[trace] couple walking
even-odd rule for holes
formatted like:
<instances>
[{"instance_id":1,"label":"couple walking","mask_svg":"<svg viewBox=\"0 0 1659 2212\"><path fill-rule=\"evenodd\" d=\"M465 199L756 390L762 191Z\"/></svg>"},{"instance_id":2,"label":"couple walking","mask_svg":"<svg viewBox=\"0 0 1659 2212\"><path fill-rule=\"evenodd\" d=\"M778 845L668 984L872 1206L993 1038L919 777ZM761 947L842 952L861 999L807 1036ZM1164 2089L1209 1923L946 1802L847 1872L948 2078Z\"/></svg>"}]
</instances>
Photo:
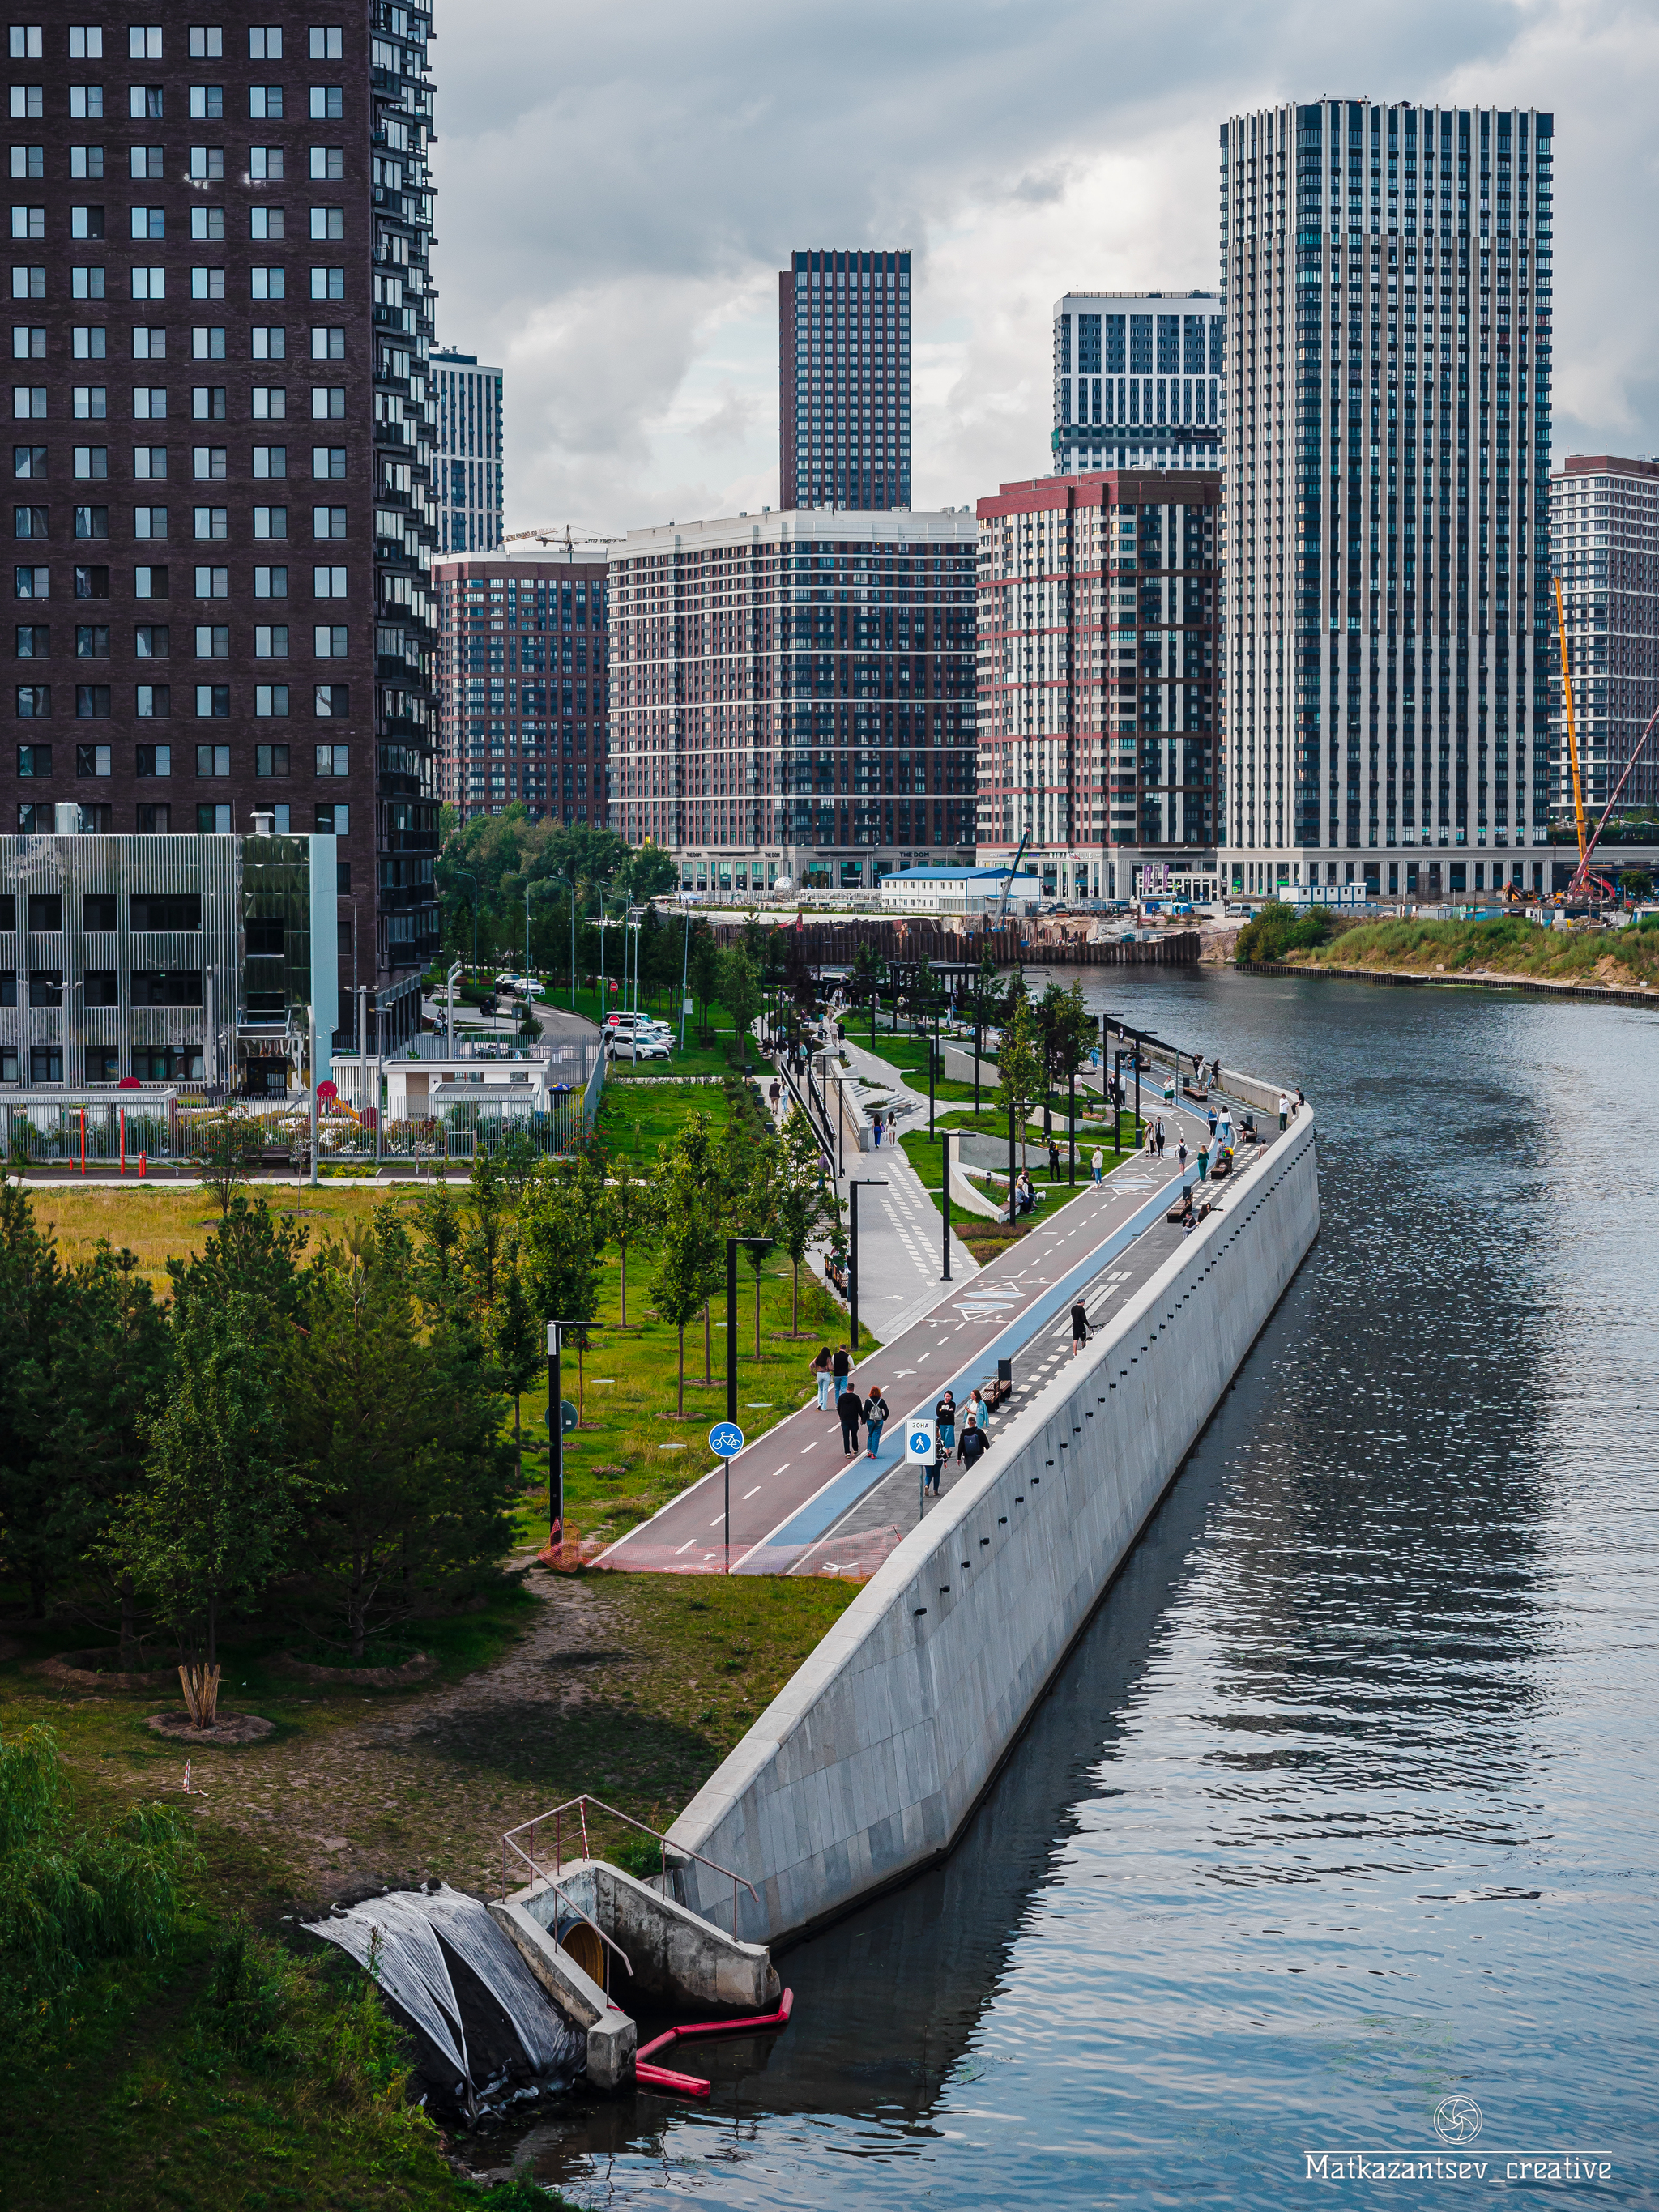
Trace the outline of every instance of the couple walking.
<instances>
[{"instance_id":1,"label":"couple walking","mask_svg":"<svg viewBox=\"0 0 1659 2212\"><path fill-rule=\"evenodd\" d=\"M872 1385L866 1396L861 1395L853 1378L853 1364L849 1348L845 1343L833 1352L825 1346L812 1362L811 1374L817 1389L818 1408L827 1411L833 1407L841 1423L845 1456L854 1457L859 1450L859 1427L865 1427L866 1455L873 1459L878 1455L882 1431L890 1412L878 1385Z\"/></svg>"},{"instance_id":2,"label":"couple walking","mask_svg":"<svg viewBox=\"0 0 1659 2212\"><path fill-rule=\"evenodd\" d=\"M943 1466L954 1451L958 1463L969 1471L989 1444L989 1410L979 1389L975 1387L963 1408L958 1409L952 1391L947 1389L935 1406L936 1438L934 1456L927 1470L924 1489L939 1497ZM957 1437L960 1413L961 1437Z\"/></svg>"}]
</instances>

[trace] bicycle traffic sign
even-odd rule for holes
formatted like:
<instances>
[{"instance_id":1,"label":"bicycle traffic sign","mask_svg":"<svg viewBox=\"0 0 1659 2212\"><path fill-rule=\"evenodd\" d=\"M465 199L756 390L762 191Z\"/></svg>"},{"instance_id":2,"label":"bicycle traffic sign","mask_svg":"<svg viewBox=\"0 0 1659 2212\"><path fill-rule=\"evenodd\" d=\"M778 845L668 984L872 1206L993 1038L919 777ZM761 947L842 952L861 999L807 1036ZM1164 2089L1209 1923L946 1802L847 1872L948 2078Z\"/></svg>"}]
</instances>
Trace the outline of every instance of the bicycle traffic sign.
<instances>
[{"instance_id":1,"label":"bicycle traffic sign","mask_svg":"<svg viewBox=\"0 0 1659 2212\"><path fill-rule=\"evenodd\" d=\"M711 1427L708 1439L709 1448L718 1455L727 1460L738 1455L744 1448L745 1439L743 1430L734 1422L722 1421Z\"/></svg>"}]
</instances>

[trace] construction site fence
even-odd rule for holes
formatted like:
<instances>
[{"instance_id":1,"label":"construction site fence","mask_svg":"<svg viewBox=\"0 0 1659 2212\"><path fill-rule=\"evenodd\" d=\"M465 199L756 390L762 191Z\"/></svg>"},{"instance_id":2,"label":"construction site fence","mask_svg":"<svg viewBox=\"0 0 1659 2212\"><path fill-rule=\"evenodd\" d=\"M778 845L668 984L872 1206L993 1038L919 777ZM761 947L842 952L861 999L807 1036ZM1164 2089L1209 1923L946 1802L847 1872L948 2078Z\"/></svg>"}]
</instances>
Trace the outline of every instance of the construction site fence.
<instances>
[{"instance_id":1,"label":"construction site fence","mask_svg":"<svg viewBox=\"0 0 1659 2212\"><path fill-rule=\"evenodd\" d=\"M1036 933L1020 928L954 930L929 921L849 920L785 929L791 964L811 969L851 967L862 946L892 962L978 966L988 955L1000 968L1048 965L1188 965L1199 961L1201 939L1197 931L1164 932L1148 939L1126 941L1120 933L1091 938L1088 927L1047 926ZM715 936L724 945L744 940L744 925L715 924Z\"/></svg>"}]
</instances>

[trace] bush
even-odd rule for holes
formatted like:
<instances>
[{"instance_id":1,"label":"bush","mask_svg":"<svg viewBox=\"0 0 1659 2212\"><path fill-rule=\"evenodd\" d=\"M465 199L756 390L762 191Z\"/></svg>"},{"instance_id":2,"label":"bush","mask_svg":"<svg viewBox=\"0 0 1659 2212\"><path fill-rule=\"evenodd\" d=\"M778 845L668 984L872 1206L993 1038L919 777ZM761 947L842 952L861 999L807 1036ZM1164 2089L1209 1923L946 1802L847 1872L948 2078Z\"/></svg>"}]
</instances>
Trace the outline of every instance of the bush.
<instances>
[{"instance_id":1,"label":"bush","mask_svg":"<svg viewBox=\"0 0 1659 2212\"><path fill-rule=\"evenodd\" d=\"M1327 909L1315 906L1300 914L1295 908L1275 900L1268 902L1240 932L1235 954L1239 963L1271 963L1279 961L1288 951L1315 949L1333 935L1333 921Z\"/></svg>"},{"instance_id":2,"label":"bush","mask_svg":"<svg viewBox=\"0 0 1659 2212\"><path fill-rule=\"evenodd\" d=\"M334 1959L299 1960L272 1939L257 1934L240 1916L226 1925L215 1946L208 1996L197 2025L204 2051L222 2051L253 2072L301 2075L303 2099L344 2112L401 2113L410 2069L402 2032L381 2004L372 1979L358 1972L341 1970Z\"/></svg>"}]
</instances>

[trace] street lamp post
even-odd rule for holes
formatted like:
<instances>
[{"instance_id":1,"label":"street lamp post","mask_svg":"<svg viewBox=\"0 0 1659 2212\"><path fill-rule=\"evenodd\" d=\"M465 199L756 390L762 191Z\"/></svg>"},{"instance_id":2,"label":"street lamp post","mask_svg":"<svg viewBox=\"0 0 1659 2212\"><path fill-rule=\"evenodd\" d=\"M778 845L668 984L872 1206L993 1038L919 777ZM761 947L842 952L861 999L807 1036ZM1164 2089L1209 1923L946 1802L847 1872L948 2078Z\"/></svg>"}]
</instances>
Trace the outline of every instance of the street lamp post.
<instances>
[{"instance_id":1,"label":"street lamp post","mask_svg":"<svg viewBox=\"0 0 1659 2212\"><path fill-rule=\"evenodd\" d=\"M473 890L474 908L474 955L472 965L473 973L476 978L478 964L478 912L479 893L477 876L472 872L457 867L453 872L456 875L465 877L472 883Z\"/></svg>"},{"instance_id":2,"label":"street lamp post","mask_svg":"<svg viewBox=\"0 0 1659 2212\"><path fill-rule=\"evenodd\" d=\"M562 1328L591 1328L599 1325L590 1320L549 1320L546 1324L549 1392L548 1415L550 1473L550 1550L556 1555L562 1545L564 1497L561 1367Z\"/></svg>"},{"instance_id":3,"label":"street lamp post","mask_svg":"<svg viewBox=\"0 0 1659 2212\"><path fill-rule=\"evenodd\" d=\"M952 1132L948 1127L943 1134L942 1147L943 1252L942 1280L948 1282L951 1279L951 1166Z\"/></svg>"},{"instance_id":4,"label":"street lamp post","mask_svg":"<svg viewBox=\"0 0 1659 2212\"><path fill-rule=\"evenodd\" d=\"M850 1225L849 1245L849 1350L855 1366L858 1359L859 1317L858 1308L859 1276L858 1270L858 1191L864 1187L887 1187L887 1179L884 1178L848 1179Z\"/></svg>"},{"instance_id":5,"label":"street lamp post","mask_svg":"<svg viewBox=\"0 0 1659 2212\"><path fill-rule=\"evenodd\" d=\"M726 1243L726 1420L735 1425L737 1415L737 1340L738 1326L738 1306L737 1257L739 1246L766 1245L766 1238L728 1237ZM730 1478L731 1458L723 1455L726 1572L731 1572Z\"/></svg>"}]
</instances>

